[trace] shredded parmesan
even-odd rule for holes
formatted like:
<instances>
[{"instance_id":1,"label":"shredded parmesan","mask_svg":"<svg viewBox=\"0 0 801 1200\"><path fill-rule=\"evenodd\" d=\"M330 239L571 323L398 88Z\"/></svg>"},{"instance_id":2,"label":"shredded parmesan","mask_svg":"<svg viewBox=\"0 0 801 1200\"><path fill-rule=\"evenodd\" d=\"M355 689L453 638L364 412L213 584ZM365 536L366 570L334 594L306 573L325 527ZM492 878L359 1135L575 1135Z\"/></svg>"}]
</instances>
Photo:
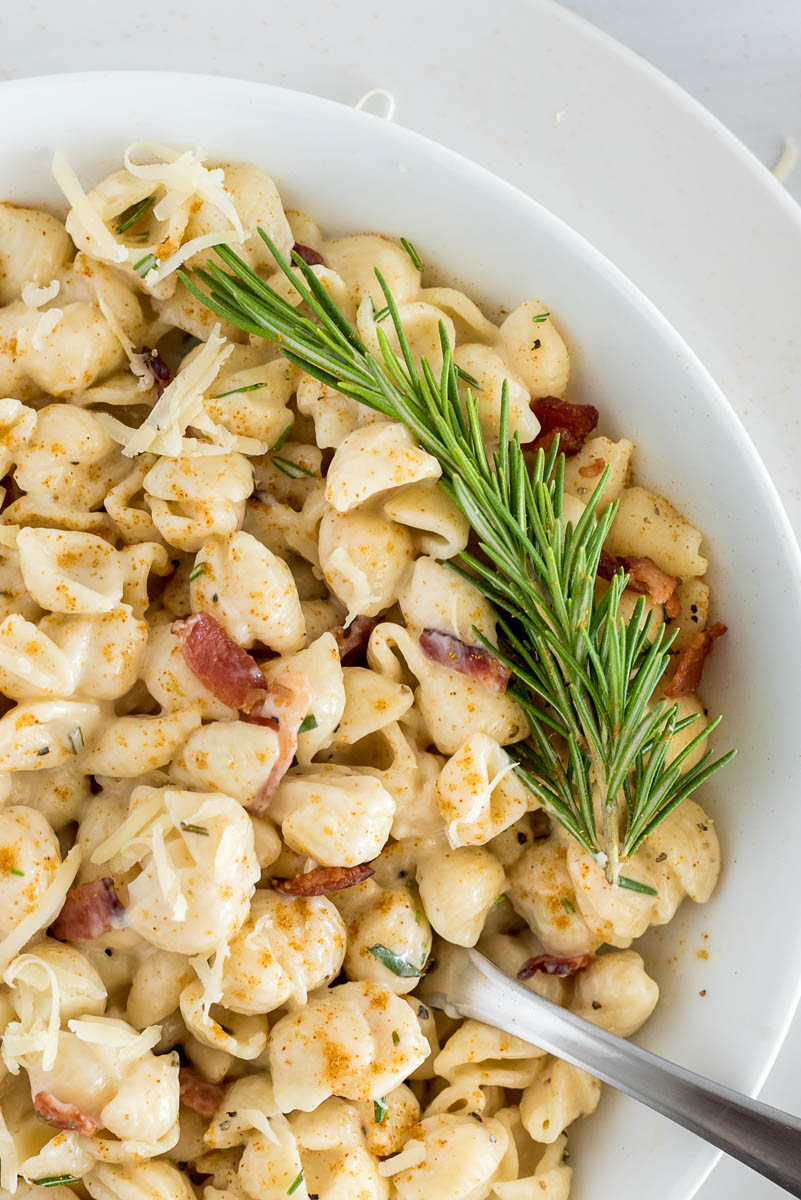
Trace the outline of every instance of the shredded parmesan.
<instances>
[{"instance_id":1,"label":"shredded parmesan","mask_svg":"<svg viewBox=\"0 0 801 1200\"><path fill-rule=\"evenodd\" d=\"M21 299L27 308L37 309L55 298L60 290L60 282L54 278L50 283L44 286L40 286L30 280L23 285L21 292Z\"/></svg>"},{"instance_id":2,"label":"shredded parmesan","mask_svg":"<svg viewBox=\"0 0 801 1200\"><path fill-rule=\"evenodd\" d=\"M39 318L31 334L31 345L34 350L41 350L43 342L55 329L63 316L63 312L61 309L54 307L42 313Z\"/></svg>"},{"instance_id":3,"label":"shredded parmesan","mask_svg":"<svg viewBox=\"0 0 801 1200\"><path fill-rule=\"evenodd\" d=\"M50 1009L47 1022L35 1021L27 1030L21 1022L10 1022L3 1034L3 1060L11 1073L18 1074L20 1056L32 1052L42 1051L42 1070L52 1070L58 1049L58 1035L60 1027L61 993L57 975L49 963L35 954L23 954L14 959L3 974L3 981L11 988L18 979L34 987L39 988L36 978L43 979L44 986L39 990L50 990Z\"/></svg>"},{"instance_id":4,"label":"shredded parmesan","mask_svg":"<svg viewBox=\"0 0 801 1200\"><path fill-rule=\"evenodd\" d=\"M117 242L84 191L75 173L62 152L55 152L52 161L52 172L57 183L71 207L73 214L94 244L97 257L115 264L124 263L128 258L128 251Z\"/></svg>"},{"instance_id":5,"label":"shredded parmesan","mask_svg":"<svg viewBox=\"0 0 801 1200\"><path fill-rule=\"evenodd\" d=\"M415 1167L426 1159L426 1151L423 1142L413 1138L407 1141L401 1151L392 1157L385 1160L378 1165L378 1173L384 1177L390 1177L403 1170Z\"/></svg>"},{"instance_id":6,"label":"shredded parmesan","mask_svg":"<svg viewBox=\"0 0 801 1200\"><path fill-rule=\"evenodd\" d=\"M79 869L81 856L80 848L76 845L70 851L66 858L58 867L51 882L44 892L35 908L0 942L0 970L4 970L36 933L53 921L62 908L67 893Z\"/></svg>"},{"instance_id":7,"label":"shredded parmesan","mask_svg":"<svg viewBox=\"0 0 801 1200\"><path fill-rule=\"evenodd\" d=\"M136 805L124 822L104 841L97 846L89 858L92 865L102 865L135 842L162 809L162 798L158 793Z\"/></svg>"},{"instance_id":8,"label":"shredded parmesan","mask_svg":"<svg viewBox=\"0 0 801 1200\"><path fill-rule=\"evenodd\" d=\"M203 250L222 244L239 244L251 236L252 230L245 231L240 233L233 229L223 229L218 231L200 235L184 243L168 258L146 273L144 277L146 284L151 287L158 283L176 270L191 257Z\"/></svg>"},{"instance_id":9,"label":"shredded parmesan","mask_svg":"<svg viewBox=\"0 0 801 1200\"><path fill-rule=\"evenodd\" d=\"M230 953L230 948L225 940L216 947L211 964L207 957L201 955L190 958L189 962L203 987L202 1014L204 1023L209 1024L213 1023L209 1013L212 1005L219 1003L223 994L222 981L224 964Z\"/></svg>"},{"instance_id":10,"label":"shredded parmesan","mask_svg":"<svg viewBox=\"0 0 801 1200\"><path fill-rule=\"evenodd\" d=\"M109 434L123 445L123 454L129 458L147 451L175 457L184 452L184 433L188 425L194 425L197 419L203 419L203 398L234 348L219 334L219 325L215 325L208 339L193 360L181 370L167 387L139 428L132 430L114 418L108 417L103 423ZM220 453L215 446L213 452Z\"/></svg>"},{"instance_id":11,"label":"shredded parmesan","mask_svg":"<svg viewBox=\"0 0 801 1200\"><path fill-rule=\"evenodd\" d=\"M140 1058L159 1042L162 1029L158 1026L149 1026L140 1033L118 1021L105 1017L85 1017L70 1019L67 1023L68 1029L80 1040L88 1044L103 1045L119 1050L121 1059L131 1061Z\"/></svg>"},{"instance_id":12,"label":"shredded parmesan","mask_svg":"<svg viewBox=\"0 0 801 1200\"><path fill-rule=\"evenodd\" d=\"M491 802L492 793L502 780L514 770L516 765L513 761L509 760L506 766L500 769L484 788L477 791L474 801L468 812L453 819L447 827L447 838L452 850L465 845L458 831L457 827L463 824L469 824L476 821L481 814L484 805Z\"/></svg>"},{"instance_id":13,"label":"shredded parmesan","mask_svg":"<svg viewBox=\"0 0 801 1200\"><path fill-rule=\"evenodd\" d=\"M159 143L140 142L131 144L124 152L124 164L129 173L135 177L163 186L168 194L160 200L154 209L154 215L158 221L168 219L184 201L193 196L198 196L216 207L232 226L235 234L241 237L243 233L241 221L231 198L225 187L225 176L222 168L209 169L203 166L205 155L202 150L180 152ZM149 163L135 161L141 154L157 160Z\"/></svg>"}]
</instances>

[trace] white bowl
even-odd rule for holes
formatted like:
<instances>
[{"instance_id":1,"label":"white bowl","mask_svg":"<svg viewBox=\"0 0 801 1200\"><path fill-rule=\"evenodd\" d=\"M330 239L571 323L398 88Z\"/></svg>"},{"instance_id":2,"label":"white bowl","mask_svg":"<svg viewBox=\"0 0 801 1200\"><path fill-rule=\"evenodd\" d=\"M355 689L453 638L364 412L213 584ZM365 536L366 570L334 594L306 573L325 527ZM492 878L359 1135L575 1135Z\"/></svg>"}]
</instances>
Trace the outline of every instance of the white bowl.
<instances>
[{"instance_id":1,"label":"white bowl","mask_svg":"<svg viewBox=\"0 0 801 1200\"><path fill-rule=\"evenodd\" d=\"M713 902L701 909L686 901L675 921L638 943L662 989L661 1004L639 1039L648 1048L749 1093L762 1085L796 1005L801 969L801 891L794 889L801 843L801 764L797 747L801 705L801 560L773 485L736 417L705 369L653 306L599 253L538 204L481 168L400 127L311 96L219 77L137 72L46 77L0 85L7 120L0 141L3 198L64 209L48 167L53 149L63 149L86 183L117 167L123 147L135 138L204 147L215 157L253 160L273 174L287 204L312 212L329 233L374 230L410 237L424 259L492 305L510 307L535 294L545 300L569 343L573 366L572 397L597 404L604 429L637 440L636 476L673 499L706 534L717 613L731 628L706 669L704 692L709 704L726 715L717 744L739 746L739 758L700 797L717 817L726 868ZM597 1114L570 1132L576 1200L689 1200L718 1157L711 1148L608 1089ZM760 298L743 296L744 311Z\"/></svg>"}]
</instances>

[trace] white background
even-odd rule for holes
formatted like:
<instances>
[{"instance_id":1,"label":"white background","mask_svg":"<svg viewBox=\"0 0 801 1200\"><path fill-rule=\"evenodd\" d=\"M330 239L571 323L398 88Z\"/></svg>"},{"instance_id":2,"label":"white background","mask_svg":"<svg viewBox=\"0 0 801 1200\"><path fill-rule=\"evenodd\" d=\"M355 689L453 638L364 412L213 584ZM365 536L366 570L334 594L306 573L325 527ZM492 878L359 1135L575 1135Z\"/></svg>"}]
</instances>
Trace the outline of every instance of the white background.
<instances>
[{"instance_id":1,"label":"white background","mask_svg":"<svg viewBox=\"0 0 801 1200\"><path fill-rule=\"evenodd\" d=\"M708 128L696 140L691 123L702 121L656 83L635 76L639 68L591 41L543 0L319 0L224 0L194 0L191 8L157 0L32 0L4 8L0 21L0 78L106 67L207 71L269 81L352 103L370 87L386 86L397 96L397 120L463 152L536 196L606 252L666 313L720 382L751 433L771 472L797 531L801 531L801 428L798 413L801 360L794 338L801 318L801 228L780 198L724 145L718 159L711 153ZM698 98L770 166L775 162L788 135L801 144L801 2L793 0L568 0L568 6L641 54ZM701 1200L776 1200L782 1193L733 1163L724 1161L701 1190ZM762 1094L771 1103L801 1112L796 1064L801 1060L801 1021L797 1021ZM801 200L801 163L787 189ZM769 978L782 964L756 964Z\"/></svg>"}]
</instances>

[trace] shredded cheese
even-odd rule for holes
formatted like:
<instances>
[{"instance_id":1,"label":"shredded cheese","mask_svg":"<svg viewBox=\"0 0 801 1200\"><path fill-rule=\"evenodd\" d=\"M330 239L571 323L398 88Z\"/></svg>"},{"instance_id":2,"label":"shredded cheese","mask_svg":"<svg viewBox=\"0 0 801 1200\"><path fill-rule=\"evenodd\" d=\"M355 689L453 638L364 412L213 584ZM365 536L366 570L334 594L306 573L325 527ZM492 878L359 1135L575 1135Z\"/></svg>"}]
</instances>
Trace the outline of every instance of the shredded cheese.
<instances>
[{"instance_id":1,"label":"shredded cheese","mask_svg":"<svg viewBox=\"0 0 801 1200\"><path fill-rule=\"evenodd\" d=\"M27 308L37 309L55 298L60 290L60 282L54 278L50 283L44 286L40 286L30 280L24 284L21 291L21 299Z\"/></svg>"},{"instance_id":2,"label":"shredded cheese","mask_svg":"<svg viewBox=\"0 0 801 1200\"><path fill-rule=\"evenodd\" d=\"M128 260L129 254L125 247L118 243L89 199L75 173L62 152L55 152L52 161L52 172L57 183L72 208L70 216L74 215L94 244L97 257L114 264L119 264Z\"/></svg>"},{"instance_id":3,"label":"shredded cheese","mask_svg":"<svg viewBox=\"0 0 801 1200\"><path fill-rule=\"evenodd\" d=\"M401 1151L395 1155L379 1163L378 1168L379 1174L385 1177L390 1177L402 1171L419 1165L426 1157L426 1150L423 1142L418 1139L412 1138L407 1141Z\"/></svg>"},{"instance_id":4,"label":"shredded cheese","mask_svg":"<svg viewBox=\"0 0 801 1200\"><path fill-rule=\"evenodd\" d=\"M92 865L102 865L135 842L162 809L162 795L155 794L138 803L122 824L104 841L97 846L89 858Z\"/></svg>"},{"instance_id":5,"label":"shredded cheese","mask_svg":"<svg viewBox=\"0 0 801 1200\"><path fill-rule=\"evenodd\" d=\"M76 845L70 851L66 858L58 867L51 882L46 889L35 908L0 942L0 970L4 970L36 933L53 921L62 908L67 893L79 869L81 856L80 848Z\"/></svg>"},{"instance_id":6,"label":"shredded cheese","mask_svg":"<svg viewBox=\"0 0 801 1200\"><path fill-rule=\"evenodd\" d=\"M167 387L139 428L132 430L116 419L107 415L103 423L110 435L123 446L123 455L130 457L149 451L174 458L184 453L184 433L188 425L195 425L198 419L203 420L203 399L233 348L219 333L219 325L215 325L208 339L193 360L181 370ZM215 447L208 452L220 453L219 448Z\"/></svg>"},{"instance_id":7,"label":"shredded cheese","mask_svg":"<svg viewBox=\"0 0 801 1200\"><path fill-rule=\"evenodd\" d=\"M240 233L233 229L224 229L197 236L184 243L172 255L157 266L148 271L144 277L146 285L152 287L179 268L190 258L201 251L222 244L239 244L249 238L253 231L249 230Z\"/></svg>"},{"instance_id":8,"label":"shredded cheese","mask_svg":"<svg viewBox=\"0 0 801 1200\"><path fill-rule=\"evenodd\" d=\"M164 840L164 821L158 820L153 827L150 836L152 854L160 890L165 900L171 907L173 919L178 922L185 921L188 908L187 900L180 887L180 874L173 864Z\"/></svg>"},{"instance_id":9,"label":"shredded cheese","mask_svg":"<svg viewBox=\"0 0 801 1200\"><path fill-rule=\"evenodd\" d=\"M80 1040L89 1044L109 1046L120 1051L120 1058L129 1062L142 1057L157 1044L161 1036L161 1028L157 1026L149 1026L140 1033L115 1019L104 1017L71 1018L67 1023L68 1029Z\"/></svg>"},{"instance_id":10,"label":"shredded cheese","mask_svg":"<svg viewBox=\"0 0 801 1200\"><path fill-rule=\"evenodd\" d=\"M157 220L169 219L180 205L193 196L198 196L212 204L229 220L236 234L243 234L241 221L225 185L225 176L222 168L210 169L204 166L205 154L202 150L180 152L159 143L138 142L130 144L124 153L124 164L129 173L135 177L163 186L167 193L153 209ZM157 160L149 163L135 161L141 154Z\"/></svg>"},{"instance_id":11,"label":"shredded cheese","mask_svg":"<svg viewBox=\"0 0 801 1200\"><path fill-rule=\"evenodd\" d=\"M270 1124L269 1119L264 1113L257 1109L249 1108L237 1108L237 1117L247 1122L256 1130L264 1135L275 1145L281 1145L280 1140L273 1130Z\"/></svg>"},{"instance_id":12,"label":"shredded cheese","mask_svg":"<svg viewBox=\"0 0 801 1200\"><path fill-rule=\"evenodd\" d=\"M207 1024L214 1024L210 1015L210 1008L222 999L223 992L222 983L224 964L230 953L230 948L224 939L215 949L212 962L202 955L192 957L188 960L203 987L203 997L201 1006L203 1021Z\"/></svg>"},{"instance_id":13,"label":"shredded cheese","mask_svg":"<svg viewBox=\"0 0 801 1200\"><path fill-rule=\"evenodd\" d=\"M44 341L56 328L63 316L63 311L55 306L41 314L31 334L31 345L34 350L41 350Z\"/></svg>"},{"instance_id":14,"label":"shredded cheese","mask_svg":"<svg viewBox=\"0 0 801 1200\"><path fill-rule=\"evenodd\" d=\"M38 988L37 975L44 980L44 985L40 990L50 990L50 1009L46 1023L34 1021L31 1027L26 1029L22 1022L11 1022L4 1031L2 1052L3 1060L13 1075L19 1072L19 1059L23 1054L42 1051L42 1070L52 1070L58 1049L58 1035L60 1027L61 992L56 973L48 962L34 954L23 954L14 959L3 974L3 981L11 988L18 979Z\"/></svg>"},{"instance_id":15,"label":"shredded cheese","mask_svg":"<svg viewBox=\"0 0 801 1200\"><path fill-rule=\"evenodd\" d=\"M458 826L475 822L481 814L484 805L491 802L492 793L502 780L515 769L515 764L510 759L505 766L499 770L483 789L477 791L475 798L468 812L453 819L447 827L447 837L451 849L455 849L465 844L458 831Z\"/></svg>"}]
</instances>

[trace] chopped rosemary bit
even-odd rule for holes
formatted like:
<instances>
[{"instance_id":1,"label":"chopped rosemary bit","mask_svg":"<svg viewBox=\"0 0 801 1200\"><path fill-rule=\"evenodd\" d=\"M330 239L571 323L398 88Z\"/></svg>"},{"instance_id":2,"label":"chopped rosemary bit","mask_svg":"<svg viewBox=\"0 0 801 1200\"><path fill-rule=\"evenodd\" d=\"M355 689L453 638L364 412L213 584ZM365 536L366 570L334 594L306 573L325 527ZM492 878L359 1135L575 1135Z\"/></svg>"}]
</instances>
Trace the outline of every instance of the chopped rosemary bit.
<instances>
[{"instance_id":1,"label":"chopped rosemary bit","mask_svg":"<svg viewBox=\"0 0 801 1200\"><path fill-rule=\"evenodd\" d=\"M393 1045L397 1047L400 1043L400 1036L397 1030L392 1030L392 1039Z\"/></svg>"},{"instance_id":2,"label":"chopped rosemary bit","mask_svg":"<svg viewBox=\"0 0 801 1200\"><path fill-rule=\"evenodd\" d=\"M423 971L412 964L392 950L381 944L377 944L368 947L368 951L376 957L382 964L399 977L406 978L419 977L423 976Z\"/></svg>"},{"instance_id":3,"label":"chopped rosemary bit","mask_svg":"<svg viewBox=\"0 0 801 1200\"><path fill-rule=\"evenodd\" d=\"M495 907L505 902L507 896L503 895L499 895L494 901L492 907Z\"/></svg>"},{"instance_id":4,"label":"chopped rosemary bit","mask_svg":"<svg viewBox=\"0 0 801 1200\"><path fill-rule=\"evenodd\" d=\"M546 313L537 314L532 316L530 320L534 323L542 323L550 317L550 312L544 312Z\"/></svg>"},{"instance_id":5,"label":"chopped rosemary bit","mask_svg":"<svg viewBox=\"0 0 801 1200\"><path fill-rule=\"evenodd\" d=\"M571 915L575 914L575 908L571 901L570 901L568 897L561 897L561 904L566 914Z\"/></svg>"},{"instance_id":6,"label":"chopped rosemary bit","mask_svg":"<svg viewBox=\"0 0 801 1200\"><path fill-rule=\"evenodd\" d=\"M213 397L215 399L221 399L235 394L246 393L264 388L268 384L264 381L248 385L244 385L239 387L228 390Z\"/></svg>"},{"instance_id":7,"label":"chopped rosemary bit","mask_svg":"<svg viewBox=\"0 0 801 1200\"><path fill-rule=\"evenodd\" d=\"M117 234L123 234L144 216L153 206L156 200L156 194L154 193L141 201L130 206L120 214L119 221L116 227Z\"/></svg>"},{"instance_id":8,"label":"chopped rosemary bit","mask_svg":"<svg viewBox=\"0 0 801 1200\"><path fill-rule=\"evenodd\" d=\"M72 754L77 756L84 747L84 741L81 728L77 726L67 734L67 740Z\"/></svg>"},{"instance_id":9,"label":"chopped rosemary bit","mask_svg":"<svg viewBox=\"0 0 801 1200\"><path fill-rule=\"evenodd\" d=\"M272 448L273 452L280 450L289 436L293 427L294 422L290 421L288 425L283 430Z\"/></svg>"},{"instance_id":10,"label":"chopped rosemary bit","mask_svg":"<svg viewBox=\"0 0 801 1200\"><path fill-rule=\"evenodd\" d=\"M304 719L298 728L298 732L299 734L307 732L317 728L318 723L314 714L308 714Z\"/></svg>"},{"instance_id":11,"label":"chopped rosemary bit","mask_svg":"<svg viewBox=\"0 0 801 1200\"><path fill-rule=\"evenodd\" d=\"M62 1185L69 1185L79 1182L78 1178L65 1174L63 1175L51 1176L32 1181L36 1186L51 1187Z\"/></svg>"},{"instance_id":12,"label":"chopped rosemary bit","mask_svg":"<svg viewBox=\"0 0 801 1200\"><path fill-rule=\"evenodd\" d=\"M617 882L620 887L635 892L656 897L658 894L658 890L651 886L636 880L620 875Z\"/></svg>"},{"instance_id":13,"label":"chopped rosemary bit","mask_svg":"<svg viewBox=\"0 0 801 1200\"><path fill-rule=\"evenodd\" d=\"M290 478L296 479L300 478L304 475L311 478L319 478L314 472L291 460L277 456L272 456L272 463L286 475Z\"/></svg>"},{"instance_id":14,"label":"chopped rosemary bit","mask_svg":"<svg viewBox=\"0 0 801 1200\"><path fill-rule=\"evenodd\" d=\"M386 1097L382 1097L374 1101L374 1117L375 1123L380 1124L384 1123L388 1115L389 1111L386 1101Z\"/></svg>"},{"instance_id":15,"label":"chopped rosemary bit","mask_svg":"<svg viewBox=\"0 0 801 1200\"><path fill-rule=\"evenodd\" d=\"M201 561L194 566L189 575L189 582L193 581L203 574L205 573L207 565L205 561Z\"/></svg>"},{"instance_id":16,"label":"chopped rosemary bit","mask_svg":"<svg viewBox=\"0 0 801 1200\"><path fill-rule=\"evenodd\" d=\"M292 1195L300 1186L303 1181L304 1175L303 1168L301 1170L295 1179L287 1190L287 1195Z\"/></svg>"},{"instance_id":17,"label":"chopped rosemary bit","mask_svg":"<svg viewBox=\"0 0 801 1200\"><path fill-rule=\"evenodd\" d=\"M423 271L423 264L413 244L405 238L401 237L400 241L402 246L408 255L416 269Z\"/></svg>"},{"instance_id":18,"label":"chopped rosemary bit","mask_svg":"<svg viewBox=\"0 0 801 1200\"><path fill-rule=\"evenodd\" d=\"M210 836L209 831L206 827L185 822L181 822L180 827L183 831L203 836Z\"/></svg>"},{"instance_id":19,"label":"chopped rosemary bit","mask_svg":"<svg viewBox=\"0 0 801 1200\"><path fill-rule=\"evenodd\" d=\"M389 306L385 306L379 310L373 312L373 319L376 324L382 321L389 315L390 311Z\"/></svg>"},{"instance_id":20,"label":"chopped rosemary bit","mask_svg":"<svg viewBox=\"0 0 801 1200\"><path fill-rule=\"evenodd\" d=\"M16 876L20 877L24 877L25 873L23 871L16 868L10 868L10 874Z\"/></svg>"},{"instance_id":21,"label":"chopped rosemary bit","mask_svg":"<svg viewBox=\"0 0 801 1200\"><path fill-rule=\"evenodd\" d=\"M143 278L153 269L158 267L158 261L153 253L149 253L134 264L133 269Z\"/></svg>"},{"instance_id":22,"label":"chopped rosemary bit","mask_svg":"<svg viewBox=\"0 0 801 1200\"><path fill-rule=\"evenodd\" d=\"M415 911L415 920L416 924L420 924L421 918L421 913L419 909Z\"/></svg>"}]
</instances>

